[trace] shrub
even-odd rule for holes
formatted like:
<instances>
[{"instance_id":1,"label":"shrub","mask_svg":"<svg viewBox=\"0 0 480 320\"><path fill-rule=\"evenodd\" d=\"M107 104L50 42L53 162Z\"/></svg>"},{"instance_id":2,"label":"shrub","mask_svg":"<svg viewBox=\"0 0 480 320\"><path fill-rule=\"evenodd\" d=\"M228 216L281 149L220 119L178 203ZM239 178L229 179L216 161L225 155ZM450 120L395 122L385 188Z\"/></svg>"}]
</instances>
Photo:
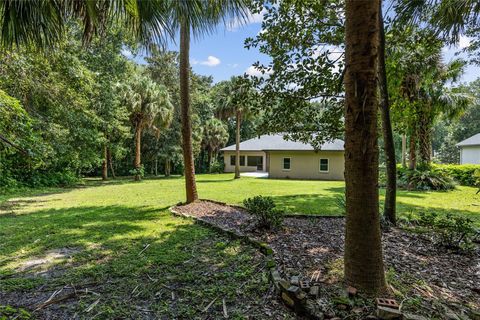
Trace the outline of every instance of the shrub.
<instances>
[{"instance_id":1,"label":"shrub","mask_svg":"<svg viewBox=\"0 0 480 320\"><path fill-rule=\"evenodd\" d=\"M224 171L224 162L222 161L217 161L219 160L212 162L210 169L210 173L223 173Z\"/></svg>"},{"instance_id":2,"label":"shrub","mask_svg":"<svg viewBox=\"0 0 480 320\"><path fill-rule=\"evenodd\" d=\"M475 171L478 170L480 171L480 165L456 165L450 164L452 165L433 165L433 167L436 171L440 171L449 176L462 185L469 186L475 186L476 182Z\"/></svg>"},{"instance_id":3,"label":"shrub","mask_svg":"<svg viewBox=\"0 0 480 320\"><path fill-rule=\"evenodd\" d=\"M145 177L144 176L144 166L142 165L138 168L134 168L129 171L130 174L134 176L139 176L141 178Z\"/></svg>"},{"instance_id":4,"label":"shrub","mask_svg":"<svg viewBox=\"0 0 480 320\"><path fill-rule=\"evenodd\" d=\"M435 243L443 247L463 251L468 251L474 248L473 242L479 231L475 229L473 222L471 219L461 216L456 216L450 213L443 216L438 215L436 212L420 212L417 224L423 227L432 234Z\"/></svg>"},{"instance_id":5,"label":"shrub","mask_svg":"<svg viewBox=\"0 0 480 320\"><path fill-rule=\"evenodd\" d=\"M410 170L405 168L401 168L397 171L398 177L397 183L399 187L404 188L411 190L450 190L455 188L454 182L448 175L441 171L437 170L433 168L424 168L420 170Z\"/></svg>"},{"instance_id":6,"label":"shrub","mask_svg":"<svg viewBox=\"0 0 480 320\"><path fill-rule=\"evenodd\" d=\"M283 220L283 212L276 209L272 197L254 196L256 197L245 199L243 202L244 205L251 214L257 217L257 227L260 228L272 229L280 226Z\"/></svg>"}]
</instances>

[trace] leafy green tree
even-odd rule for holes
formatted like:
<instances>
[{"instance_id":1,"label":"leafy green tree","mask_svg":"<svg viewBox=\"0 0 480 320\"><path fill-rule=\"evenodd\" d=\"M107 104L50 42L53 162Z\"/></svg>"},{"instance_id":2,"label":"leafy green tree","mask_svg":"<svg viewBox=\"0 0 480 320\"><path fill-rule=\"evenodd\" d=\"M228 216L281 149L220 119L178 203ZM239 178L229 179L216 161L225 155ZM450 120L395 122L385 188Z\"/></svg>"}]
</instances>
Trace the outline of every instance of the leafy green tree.
<instances>
[{"instance_id":1,"label":"leafy green tree","mask_svg":"<svg viewBox=\"0 0 480 320\"><path fill-rule=\"evenodd\" d=\"M121 86L119 90L122 92L123 96L122 102L126 107L130 114L129 118L134 128L135 152L134 169L135 167L135 180L140 180L142 167L141 162L141 141L144 128L152 128L159 133L170 124L172 118L173 108L170 101L168 92L166 88L153 82L148 76L137 74L129 83Z\"/></svg>"},{"instance_id":2,"label":"leafy green tree","mask_svg":"<svg viewBox=\"0 0 480 320\"><path fill-rule=\"evenodd\" d=\"M273 5L265 0L254 1L256 13L265 12L261 31L256 37L246 39L245 44L246 48L257 48L261 53L266 54L271 58L271 62L266 64L256 63L251 67L252 77L262 96L261 111L264 115L260 127L263 133L285 132L287 138L309 143L318 148L325 142L343 136L344 97L343 93L344 55L344 28L345 22L344 11L344 1L319 1L315 0L297 1L282 1Z\"/></svg>"}]
</instances>

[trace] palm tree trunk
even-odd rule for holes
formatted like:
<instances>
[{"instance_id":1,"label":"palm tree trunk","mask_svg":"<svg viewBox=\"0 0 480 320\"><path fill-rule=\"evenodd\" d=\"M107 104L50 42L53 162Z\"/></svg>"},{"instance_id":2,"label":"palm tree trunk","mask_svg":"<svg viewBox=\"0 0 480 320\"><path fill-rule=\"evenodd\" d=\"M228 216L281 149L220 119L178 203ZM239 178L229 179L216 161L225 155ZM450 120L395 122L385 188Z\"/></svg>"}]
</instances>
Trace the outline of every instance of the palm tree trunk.
<instances>
[{"instance_id":1,"label":"palm tree trunk","mask_svg":"<svg viewBox=\"0 0 480 320\"><path fill-rule=\"evenodd\" d=\"M416 140L417 136L416 132L416 128L412 128L410 133L409 142L409 169L411 170L415 170L416 168Z\"/></svg>"},{"instance_id":2,"label":"palm tree trunk","mask_svg":"<svg viewBox=\"0 0 480 320\"><path fill-rule=\"evenodd\" d=\"M346 97L345 120L345 161L346 207L347 214L346 221L345 250L344 260L345 276L347 283L368 294L374 295L385 290L386 286L385 282L379 213L378 170L377 116L378 108L377 86L379 37L378 18L379 0L346 0L346 63L345 86Z\"/></svg>"},{"instance_id":3,"label":"palm tree trunk","mask_svg":"<svg viewBox=\"0 0 480 320\"><path fill-rule=\"evenodd\" d=\"M425 106L426 110L422 110L420 113L419 126L419 133L418 131L419 139L419 151L420 161L422 165L427 166L431 164L432 147L431 128L429 116L428 117L429 111L429 106Z\"/></svg>"},{"instance_id":4,"label":"palm tree trunk","mask_svg":"<svg viewBox=\"0 0 480 320\"><path fill-rule=\"evenodd\" d=\"M106 181L108 178L108 159L107 148L107 144L105 143L103 147L103 153L102 170L102 180Z\"/></svg>"},{"instance_id":5,"label":"palm tree trunk","mask_svg":"<svg viewBox=\"0 0 480 320\"><path fill-rule=\"evenodd\" d=\"M166 157L165 164L165 177L169 177L171 172L170 165L170 160L167 158Z\"/></svg>"},{"instance_id":6,"label":"palm tree trunk","mask_svg":"<svg viewBox=\"0 0 480 320\"><path fill-rule=\"evenodd\" d=\"M406 135L404 134L402 134L402 167L405 168L406 168Z\"/></svg>"},{"instance_id":7,"label":"palm tree trunk","mask_svg":"<svg viewBox=\"0 0 480 320\"><path fill-rule=\"evenodd\" d=\"M140 173L139 175L138 170L140 170L141 166L141 132L142 134L141 122L139 121L136 126L135 129L135 154L134 167L137 171L137 173L134 177L135 181L139 181L141 178Z\"/></svg>"},{"instance_id":8,"label":"palm tree trunk","mask_svg":"<svg viewBox=\"0 0 480 320\"><path fill-rule=\"evenodd\" d=\"M382 129L384 144L384 150L386 161L386 189L384 209L383 215L389 223L395 225L396 223L396 164L395 149L390 114L390 109L387 78L385 63L385 34L383 17L382 12L382 4L380 0L379 13L380 36L379 59L379 67L380 103L380 107L382 122Z\"/></svg>"},{"instance_id":9,"label":"palm tree trunk","mask_svg":"<svg viewBox=\"0 0 480 320\"><path fill-rule=\"evenodd\" d=\"M241 118L241 112L237 110L236 115L236 150L235 169L235 174L234 178L239 180L240 176L240 151L239 146L240 142L240 138Z\"/></svg>"},{"instance_id":10,"label":"palm tree trunk","mask_svg":"<svg viewBox=\"0 0 480 320\"><path fill-rule=\"evenodd\" d=\"M212 170L212 157L213 151L211 147L208 147L208 154L207 158L208 164L208 172L210 173L212 172L211 168Z\"/></svg>"},{"instance_id":11,"label":"palm tree trunk","mask_svg":"<svg viewBox=\"0 0 480 320\"><path fill-rule=\"evenodd\" d=\"M181 111L182 133L182 145L184 161L185 182L186 190L186 202L190 203L198 199L195 177L195 172L193 155L192 138L191 115L190 104L189 81L189 57L190 35L190 25L186 22L182 22L180 30L180 89Z\"/></svg>"},{"instance_id":12,"label":"palm tree trunk","mask_svg":"<svg viewBox=\"0 0 480 320\"><path fill-rule=\"evenodd\" d=\"M155 176L158 176L158 156L155 156Z\"/></svg>"}]
</instances>

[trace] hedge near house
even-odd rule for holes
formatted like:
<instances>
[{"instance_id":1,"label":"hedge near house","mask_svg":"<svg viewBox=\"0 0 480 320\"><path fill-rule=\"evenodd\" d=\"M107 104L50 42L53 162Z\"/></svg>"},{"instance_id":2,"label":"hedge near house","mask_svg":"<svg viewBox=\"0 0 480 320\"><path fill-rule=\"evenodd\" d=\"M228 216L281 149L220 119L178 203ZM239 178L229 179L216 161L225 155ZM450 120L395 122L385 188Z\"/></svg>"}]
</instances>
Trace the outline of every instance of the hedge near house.
<instances>
[{"instance_id":1,"label":"hedge near house","mask_svg":"<svg viewBox=\"0 0 480 320\"><path fill-rule=\"evenodd\" d=\"M452 165L433 165L434 169L442 172L446 174L455 180L461 185L468 186L476 186L476 182L475 173L476 170L480 170L480 165L456 165L450 164Z\"/></svg>"}]
</instances>

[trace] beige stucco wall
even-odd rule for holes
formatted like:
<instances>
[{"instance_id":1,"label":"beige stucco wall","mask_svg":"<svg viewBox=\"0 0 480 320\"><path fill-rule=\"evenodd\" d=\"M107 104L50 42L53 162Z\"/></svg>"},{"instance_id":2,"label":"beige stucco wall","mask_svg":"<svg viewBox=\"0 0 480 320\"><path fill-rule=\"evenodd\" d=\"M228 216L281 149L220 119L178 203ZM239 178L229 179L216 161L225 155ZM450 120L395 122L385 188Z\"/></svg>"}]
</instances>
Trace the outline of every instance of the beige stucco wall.
<instances>
[{"instance_id":1,"label":"beige stucco wall","mask_svg":"<svg viewBox=\"0 0 480 320\"><path fill-rule=\"evenodd\" d=\"M460 150L460 164L480 164L480 146L462 146Z\"/></svg>"},{"instance_id":2,"label":"beige stucco wall","mask_svg":"<svg viewBox=\"0 0 480 320\"><path fill-rule=\"evenodd\" d=\"M247 166L248 162L248 156L262 156L263 158L263 171L266 171L266 156L265 152L241 151L239 156L246 156L245 159L245 166L240 166L240 171L243 172L252 172L259 171L256 166ZM230 165L230 156L235 155L235 151L224 151L224 172L235 172L235 166Z\"/></svg>"},{"instance_id":3,"label":"beige stucco wall","mask_svg":"<svg viewBox=\"0 0 480 320\"><path fill-rule=\"evenodd\" d=\"M269 177L272 178L310 179L315 180L344 180L344 151L320 151L316 152L312 151L300 151L296 152L280 151L269 151ZM321 158L325 158L329 159L329 172L320 172L320 165L319 163ZM290 170L283 170L283 158L289 157L291 162L291 166Z\"/></svg>"}]
</instances>

